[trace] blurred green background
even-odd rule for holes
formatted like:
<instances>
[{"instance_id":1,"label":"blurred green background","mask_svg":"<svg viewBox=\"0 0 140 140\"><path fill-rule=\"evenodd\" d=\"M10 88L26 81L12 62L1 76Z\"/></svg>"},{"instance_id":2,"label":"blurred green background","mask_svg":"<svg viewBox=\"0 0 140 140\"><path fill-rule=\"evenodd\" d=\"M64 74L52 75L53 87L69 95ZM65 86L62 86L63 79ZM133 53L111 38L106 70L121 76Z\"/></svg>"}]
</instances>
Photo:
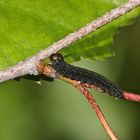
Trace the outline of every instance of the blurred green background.
<instances>
[{"instance_id":1,"label":"blurred green background","mask_svg":"<svg viewBox=\"0 0 140 140\"><path fill-rule=\"evenodd\" d=\"M0 87L0 140L93 140L97 139L98 140L109 139L103 128L96 115L85 98L79 92L69 85L61 81L57 80L53 82L42 81L42 86L33 81L24 79L22 78L19 82L14 80L9 81L1 84ZM140 93L140 17L135 20L135 21L131 26L123 27L119 29L118 35L114 37L114 43L112 46L116 55L116 56L101 62L95 62L83 59L79 62L73 63L75 65L89 69L97 72L102 74L115 82L120 84L122 88L128 91L136 93ZM140 131L140 124L139 120L140 116L140 103L122 100L116 100L112 97L97 92L91 91L94 95L104 114L110 125L115 132L121 140L133 140L138 139Z\"/></svg>"}]
</instances>

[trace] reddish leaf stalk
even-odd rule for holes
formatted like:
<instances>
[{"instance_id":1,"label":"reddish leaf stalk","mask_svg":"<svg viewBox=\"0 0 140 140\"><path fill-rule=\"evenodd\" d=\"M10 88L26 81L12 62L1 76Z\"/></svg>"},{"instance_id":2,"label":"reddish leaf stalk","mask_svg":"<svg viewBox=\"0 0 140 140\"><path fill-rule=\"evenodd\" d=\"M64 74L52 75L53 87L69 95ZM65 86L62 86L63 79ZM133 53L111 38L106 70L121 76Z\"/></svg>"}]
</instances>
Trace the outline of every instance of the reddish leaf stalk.
<instances>
[{"instance_id":1,"label":"reddish leaf stalk","mask_svg":"<svg viewBox=\"0 0 140 140\"><path fill-rule=\"evenodd\" d=\"M97 104L95 99L94 98L89 92L89 91L84 88L80 83L80 82L75 81L64 77L60 77L59 79L64 81L72 85L82 93L87 99L96 113L102 125L107 133L111 139L112 140L118 140L117 136L115 135L108 123L105 118L105 117L102 112L100 108Z\"/></svg>"},{"instance_id":2,"label":"reddish leaf stalk","mask_svg":"<svg viewBox=\"0 0 140 140\"><path fill-rule=\"evenodd\" d=\"M89 91L84 88L85 87L79 86L79 89L80 91L87 99L96 113L98 117L99 118L102 125L109 136L112 140L118 140L117 136L115 135L108 123L105 118L105 117L102 112L98 105L97 105L96 101L92 95L88 92Z\"/></svg>"},{"instance_id":3,"label":"reddish leaf stalk","mask_svg":"<svg viewBox=\"0 0 140 140\"><path fill-rule=\"evenodd\" d=\"M123 99L125 99L133 101L140 102L140 95L128 92L124 91L123 94Z\"/></svg>"}]
</instances>

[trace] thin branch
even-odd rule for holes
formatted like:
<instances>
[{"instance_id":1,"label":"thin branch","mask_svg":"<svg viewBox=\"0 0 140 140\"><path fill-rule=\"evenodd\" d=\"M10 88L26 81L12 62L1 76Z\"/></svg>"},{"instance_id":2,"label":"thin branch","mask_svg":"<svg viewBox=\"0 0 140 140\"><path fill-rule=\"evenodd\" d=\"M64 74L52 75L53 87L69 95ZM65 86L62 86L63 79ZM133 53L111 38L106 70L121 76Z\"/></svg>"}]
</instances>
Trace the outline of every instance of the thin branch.
<instances>
[{"instance_id":1,"label":"thin branch","mask_svg":"<svg viewBox=\"0 0 140 140\"><path fill-rule=\"evenodd\" d=\"M0 82L1 82L12 79L16 77L22 76L28 74L38 75L38 71L36 65L40 60L47 58L52 54L64 48L82 38L90 33L95 31L108 23L109 23L119 17L132 10L138 6L140 5L140 0L131 0L128 2L123 4L119 7L109 12L97 19L88 24L77 31L70 34L64 38L55 43L51 45L47 48L43 50L40 51L40 52L24 61L23 61L12 67L6 70L0 71Z\"/></svg>"},{"instance_id":2,"label":"thin branch","mask_svg":"<svg viewBox=\"0 0 140 140\"><path fill-rule=\"evenodd\" d=\"M112 140L118 140L117 136L116 136L106 120L105 117L102 112L100 108L96 102L96 101L92 95L93 94L88 93L90 92L84 88L80 83L80 82L73 80L63 77L58 77L58 79L62 80L72 85L77 89L87 98L88 102L89 102L96 113L102 125L107 133L111 139Z\"/></svg>"}]
</instances>

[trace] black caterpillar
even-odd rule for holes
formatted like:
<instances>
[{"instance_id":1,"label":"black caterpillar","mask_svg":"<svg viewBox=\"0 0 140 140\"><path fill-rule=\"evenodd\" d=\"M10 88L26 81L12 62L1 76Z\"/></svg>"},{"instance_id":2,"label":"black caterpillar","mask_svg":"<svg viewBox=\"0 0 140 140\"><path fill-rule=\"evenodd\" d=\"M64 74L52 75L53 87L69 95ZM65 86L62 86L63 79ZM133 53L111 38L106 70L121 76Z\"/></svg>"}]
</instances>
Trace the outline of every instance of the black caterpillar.
<instances>
[{"instance_id":1,"label":"black caterpillar","mask_svg":"<svg viewBox=\"0 0 140 140\"><path fill-rule=\"evenodd\" d=\"M98 88L102 90L104 92L108 93L112 96L116 97L117 98L121 98L123 93L123 90L116 84L114 84L114 83L103 76L95 72L82 68L71 65L64 61L64 59L62 55L58 53L54 54L53 53L50 57L51 62L51 66L55 69L58 74L71 79L73 80L80 81L82 83L88 84L89 85L93 85Z\"/></svg>"}]
</instances>

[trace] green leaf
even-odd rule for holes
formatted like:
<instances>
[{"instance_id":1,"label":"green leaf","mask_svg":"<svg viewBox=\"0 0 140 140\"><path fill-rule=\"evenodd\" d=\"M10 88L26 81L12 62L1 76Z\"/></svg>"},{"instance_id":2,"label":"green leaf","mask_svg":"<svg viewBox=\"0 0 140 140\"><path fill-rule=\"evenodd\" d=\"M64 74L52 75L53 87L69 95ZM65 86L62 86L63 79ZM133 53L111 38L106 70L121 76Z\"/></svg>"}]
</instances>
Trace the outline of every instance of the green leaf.
<instances>
[{"instance_id":1,"label":"green leaf","mask_svg":"<svg viewBox=\"0 0 140 140\"><path fill-rule=\"evenodd\" d=\"M87 1L81 0L34 0L1 0L0 3L0 53L0 68L3 69L15 64L33 55L42 49L47 47L53 43L64 37L71 32L76 30L100 16L104 14L108 11L127 1L125 0L115 0L111 1L107 0L85 0ZM71 61L79 60L81 56L86 58L93 59L103 59L107 57L112 56L112 49L110 46L113 41L113 37L117 31L117 27L122 26L129 24L132 18L136 17L140 13L140 8L129 13L97 31L91 34L70 46L61 52Z\"/></svg>"}]
</instances>

